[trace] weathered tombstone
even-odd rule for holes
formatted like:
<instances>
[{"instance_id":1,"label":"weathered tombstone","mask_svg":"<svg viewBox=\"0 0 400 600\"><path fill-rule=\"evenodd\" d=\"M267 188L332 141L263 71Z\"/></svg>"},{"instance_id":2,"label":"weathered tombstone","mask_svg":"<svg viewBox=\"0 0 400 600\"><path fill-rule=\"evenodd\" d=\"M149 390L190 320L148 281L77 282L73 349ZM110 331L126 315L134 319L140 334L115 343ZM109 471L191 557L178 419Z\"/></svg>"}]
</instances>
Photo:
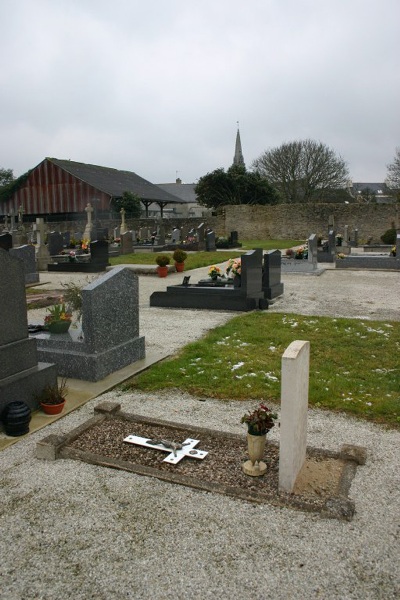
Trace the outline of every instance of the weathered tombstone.
<instances>
[{"instance_id":1,"label":"weathered tombstone","mask_svg":"<svg viewBox=\"0 0 400 600\"><path fill-rule=\"evenodd\" d=\"M0 248L4 250L9 251L13 246L13 241L12 234L11 234L7 232L5 233L0 234Z\"/></svg>"},{"instance_id":2,"label":"weathered tombstone","mask_svg":"<svg viewBox=\"0 0 400 600\"><path fill-rule=\"evenodd\" d=\"M354 243L355 247L358 247L358 229L355 229L354 232Z\"/></svg>"},{"instance_id":3,"label":"weathered tombstone","mask_svg":"<svg viewBox=\"0 0 400 600\"><path fill-rule=\"evenodd\" d=\"M24 245L17 248L10 248L9 253L17 258L22 261L24 269L25 284L30 284L39 282L39 276L36 269L35 248L30 245Z\"/></svg>"},{"instance_id":4,"label":"weathered tombstone","mask_svg":"<svg viewBox=\"0 0 400 600\"><path fill-rule=\"evenodd\" d=\"M204 223L201 223L197 228L196 235L197 233L197 238L199 246L198 247L199 250L205 250L205 227Z\"/></svg>"},{"instance_id":5,"label":"weathered tombstone","mask_svg":"<svg viewBox=\"0 0 400 600\"><path fill-rule=\"evenodd\" d=\"M48 268L48 264L50 261L50 254L48 248L45 244L45 227L43 218L36 218L36 230L38 246L36 254L37 267L38 271L46 271Z\"/></svg>"},{"instance_id":6,"label":"weathered tombstone","mask_svg":"<svg viewBox=\"0 0 400 600\"><path fill-rule=\"evenodd\" d=\"M90 243L90 251L91 257L90 261L93 266L97 266L100 270L105 270L108 265L109 267L109 259L108 242L103 240L98 240Z\"/></svg>"},{"instance_id":7,"label":"weathered tombstone","mask_svg":"<svg viewBox=\"0 0 400 600\"><path fill-rule=\"evenodd\" d=\"M55 385L57 376L55 364L38 363L38 358L35 339L29 339L28 332L24 269L22 261L11 255L7 251L0 249L0 290L2 317L2 321L0 329L0 416L7 403L14 401L23 401L32 409L38 408L33 396L43 390L46 385Z\"/></svg>"},{"instance_id":8,"label":"weathered tombstone","mask_svg":"<svg viewBox=\"0 0 400 600\"><path fill-rule=\"evenodd\" d=\"M344 233L343 237L342 244L344 247L348 247L349 243L349 238L348 225L345 225L344 228Z\"/></svg>"},{"instance_id":9,"label":"weathered tombstone","mask_svg":"<svg viewBox=\"0 0 400 600\"><path fill-rule=\"evenodd\" d=\"M77 243L80 243L82 241L83 237L83 235L81 231L77 231L79 232L74 232L74 234L73 236Z\"/></svg>"},{"instance_id":10,"label":"weathered tombstone","mask_svg":"<svg viewBox=\"0 0 400 600\"><path fill-rule=\"evenodd\" d=\"M85 209L85 211L87 214L87 224L86 224L83 236L86 239L91 240L92 238L92 227L93 229L92 222L92 214L94 210L90 203L88 203Z\"/></svg>"},{"instance_id":11,"label":"weathered tombstone","mask_svg":"<svg viewBox=\"0 0 400 600\"><path fill-rule=\"evenodd\" d=\"M232 247L234 247L238 245L238 232L236 231L231 231L229 237L229 245Z\"/></svg>"},{"instance_id":12,"label":"weathered tombstone","mask_svg":"<svg viewBox=\"0 0 400 600\"><path fill-rule=\"evenodd\" d=\"M120 235L121 235L127 232L127 229L125 221L125 212L126 212L124 208L122 208L120 212L121 218Z\"/></svg>"},{"instance_id":13,"label":"weathered tombstone","mask_svg":"<svg viewBox=\"0 0 400 600\"><path fill-rule=\"evenodd\" d=\"M96 228L92 230L92 240L103 241L108 239L108 229L100 226L96 226Z\"/></svg>"},{"instance_id":14,"label":"weathered tombstone","mask_svg":"<svg viewBox=\"0 0 400 600\"><path fill-rule=\"evenodd\" d=\"M55 256L60 254L64 247L62 234L58 232L50 232L48 235L48 248L50 256Z\"/></svg>"},{"instance_id":15,"label":"weathered tombstone","mask_svg":"<svg viewBox=\"0 0 400 600\"><path fill-rule=\"evenodd\" d=\"M67 231L60 234L62 235L63 243L64 247L67 248L70 246L71 240L71 235L69 231Z\"/></svg>"},{"instance_id":16,"label":"weathered tombstone","mask_svg":"<svg viewBox=\"0 0 400 600\"><path fill-rule=\"evenodd\" d=\"M114 239L120 238L121 234L121 231L119 226L115 227L114 230L113 235Z\"/></svg>"},{"instance_id":17,"label":"weathered tombstone","mask_svg":"<svg viewBox=\"0 0 400 600\"><path fill-rule=\"evenodd\" d=\"M215 232L213 231L209 231L206 235L206 250L209 251L215 251L216 249L216 241Z\"/></svg>"},{"instance_id":18,"label":"weathered tombstone","mask_svg":"<svg viewBox=\"0 0 400 600\"><path fill-rule=\"evenodd\" d=\"M312 264L315 268L317 267L318 243L318 239L316 234L311 234L308 239L308 262Z\"/></svg>"},{"instance_id":19,"label":"weathered tombstone","mask_svg":"<svg viewBox=\"0 0 400 600\"><path fill-rule=\"evenodd\" d=\"M99 381L109 374L145 357L145 338L139 335L139 301L138 278L130 269L120 266L101 276L82 290L82 328L83 340L74 340L70 329L68 333L59 335L43 333L36 335L39 357L56 362L60 375L90 381Z\"/></svg>"},{"instance_id":20,"label":"weathered tombstone","mask_svg":"<svg viewBox=\"0 0 400 600\"><path fill-rule=\"evenodd\" d=\"M133 245L132 232L128 232L121 234L121 253L124 254L129 254L133 252Z\"/></svg>"},{"instance_id":21,"label":"weathered tombstone","mask_svg":"<svg viewBox=\"0 0 400 600\"><path fill-rule=\"evenodd\" d=\"M396 236L396 242L395 246L396 250L396 259L399 264L400 264L400 233L398 232Z\"/></svg>"},{"instance_id":22,"label":"weathered tombstone","mask_svg":"<svg viewBox=\"0 0 400 600\"><path fill-rule=\"evenodd\" d=\"M269 251L264 254L264 265L262 279L262 285L264 296L267 300L271 300L283 294L284 285L281 281L281 253L278 249L273 251Z\"/></svg>"},{"instance_id":23,"label":"weathered tombstone","mask_svg":"<svg viewBox=\"0 0 400 600\"><path fill-rule=\"evenodd\" d=\"M328 243L329 253L334 254L335 254L336 248L336 234L335 230L331 229L328 234Z\"/></svg>"},{"instance_id":24,"label":"weathered tombstone","mask_svg":"<svg viewBox=\"0 0 400 600\"><path fill-rule=\"evenodd\" d=\"M281 412L280 435L279 468L279 489L284 492L291 493L298 475L305 461L307 442L307 421L308 399L310 342L297 340L289 345L282 356L281 387Z\"/></svg>"},{"instance_id":25,"label":"weathered tombstone","mask_svg":"<svg viewBox=\"0 0 400 600\"><path fill-rule=\"evenodd\" d=\"M165 245L165 227L163 223L160 223L158 237L158 245L162 245L161 246Z\"/></svg>"},{"instance_id":26,"label":"weathered tombstone","mask_svg":"<svg viewBox=\"0 0 400 600\"><path fill-rule=\"evenodd\" d=\"M181 233L179 229L177 228L175 228L172 233L172 244L179 244L181 237Z\"/></svg>"}]
</instances>

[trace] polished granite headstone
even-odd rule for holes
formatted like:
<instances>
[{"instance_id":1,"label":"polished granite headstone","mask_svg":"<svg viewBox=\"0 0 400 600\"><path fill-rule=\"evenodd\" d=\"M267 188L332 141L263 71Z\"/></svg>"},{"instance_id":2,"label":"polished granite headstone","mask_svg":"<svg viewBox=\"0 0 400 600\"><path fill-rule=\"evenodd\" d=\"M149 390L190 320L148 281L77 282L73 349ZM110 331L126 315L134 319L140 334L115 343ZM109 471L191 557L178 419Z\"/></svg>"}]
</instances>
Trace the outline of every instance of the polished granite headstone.
<instances>
[{"instance_id":1,"label":"polished granite headstone","mask_svg":"<svg viewBox=\"0 0 400 600\"><path fill-rule=\"evenodd\" d=\"M274 251L269 251L264 255L264 259L263 280L262 278L264 295L267 300L272 300L282 295L283 294L284 286L281 280L281 254L279 250L272 250Z\"/></svg>"},{"instance_id":2,"label":"polished granite headstone","mask_svg":"<svg viewBox=\"0 0 400 600\"><path fill-rule=\"evenodd\" d=\"M82 291L82 336L78 335L71 327L67 334L40 333L36 335L39 358L48 360L57 364L59 374L63 376L90 381L99 381L109 374L145 357L145 338L139 335L139 306L138 277L128 268L122 266L113 269L87 286Z\"/></svg>"},{"instance_id":3,"label":"polished granite headstone","mask_svg":"<svg viewBox=\"0 0 400 600\"><path fill-rule=\"evenodd\" d=\"M24 245L19 247L10 249L9 253L17 258L22 261L24 269L25 280L25 284L29 284L38 283L40 279L37 270L35 252L34 246L30 245Z\"/></svg>"},{"instance_id":4,"label":"polished granite headstone","mask_svg":"<svg viewBox=\"0 0 400 600\"><path fill-rule=\"evenodd\" d=\"M13 246L13 239L11 234L7 232L8 233L4 233L0 234L0 248L7 251L11 249Z\"/></svg>"},{"instance_id":5,"label":"polished granite headstone","mask_svg":"<svg viewBox=\"0 0 400 600\"><path fill-rule=\"evenodd\" d=\"M2 315L0 330L0 414L5 405L12 401L23 401L32 409L38 408L34 398L34 394L41 392L46 385L54 385L57 380L56 365L38 362L38 355L35 340L29 338L26 301L24 267L22 261L0 248L0 292Z\"/></svg>"}]
</instances>

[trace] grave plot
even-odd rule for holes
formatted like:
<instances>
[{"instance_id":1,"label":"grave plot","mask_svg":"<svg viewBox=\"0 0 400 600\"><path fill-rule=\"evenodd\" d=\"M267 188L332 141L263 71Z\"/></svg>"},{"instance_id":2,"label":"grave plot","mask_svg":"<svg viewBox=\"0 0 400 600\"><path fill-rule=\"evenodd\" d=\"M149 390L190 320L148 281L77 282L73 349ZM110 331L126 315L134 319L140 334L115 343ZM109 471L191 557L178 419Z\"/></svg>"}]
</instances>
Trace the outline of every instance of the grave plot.
<instances>
[{"instance_id":1,"label":"grave plot","mask_svg":"<svg viewBox=\"0 0 400 600\"><path fill-rule=\"evenodd\" d=\"M259 503L265 503L319 513L325 517L351 520L355 509L354 502L347 496L358 464L363 464L363 453L357 454L354 447L343 447L342 451L337 453L320 449L307 448L305 462L292 493L279 491L279 445L268 440L264 460L268 467L265 476L255 478L245 475L242 470L242 464L247 458L246 436L227 433L147 418L122 412L119 404L105 402L95 408L95 416L87 422L64 436L50 435L38 443L36 453L37 458L52 460L65 458L78 460L97 465L119 469L214 493L228 495L241 500ZM141 437L140 444L128 443L131 436ZM195 450L203 455L195 457L190 453ZM188 441L187 447L182 443Z\"/></svg>"}]
</instances>

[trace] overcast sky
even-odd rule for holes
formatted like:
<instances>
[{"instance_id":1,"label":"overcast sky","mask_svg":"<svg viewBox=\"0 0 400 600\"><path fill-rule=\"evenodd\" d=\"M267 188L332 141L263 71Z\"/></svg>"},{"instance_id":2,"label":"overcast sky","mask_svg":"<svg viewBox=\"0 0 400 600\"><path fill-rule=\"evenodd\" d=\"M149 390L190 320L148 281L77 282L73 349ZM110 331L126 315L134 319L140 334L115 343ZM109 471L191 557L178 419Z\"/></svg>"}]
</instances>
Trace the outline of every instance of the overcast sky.
<instances>
[{"instance_id":1,"label":"overcast sky","mask_svg":"<svg viewBox=\"0 0 400 600\"><path fill-rule=\"evenodd\" d=\"M383 181L400 143L400 0L189 0L1 0L0 49L2 58L0 104L0 167L13 169L16 177L40 163L46 156L134 171L154 183L174 182L177 175L186 183L196 182L201 176L217 168L232 165L238 120L246 167L263 152L288 141L310 138L328 145L348 163L352 181L373 182Z\"/></svg>"}]
</instances>

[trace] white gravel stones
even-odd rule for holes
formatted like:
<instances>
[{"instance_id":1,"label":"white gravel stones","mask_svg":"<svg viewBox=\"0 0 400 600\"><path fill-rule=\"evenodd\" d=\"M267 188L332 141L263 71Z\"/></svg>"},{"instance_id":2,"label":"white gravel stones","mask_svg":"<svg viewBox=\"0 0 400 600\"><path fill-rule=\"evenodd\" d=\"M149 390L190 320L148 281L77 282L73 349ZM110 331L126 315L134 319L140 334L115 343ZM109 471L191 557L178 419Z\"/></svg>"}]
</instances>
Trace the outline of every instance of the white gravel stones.
<instances>
[{"instance_id":1,"label":"white gravel stones","mask_svg":"<svg viewBox=\"0 0 400 600\"><path fill-rule=\"evenodd\" d=\"M106 399L120 402L125 411L221 430L244 433L239 417L255 402L221 402L209 399L201 401L175 390L165 394L119 394L111 391L0 453L0 598L7 600L126 599L178 600L216 598L295 600L313 599L392 600L400 596L399 558L400 486L400 433L340 415L314 410L309 412L308 444L337 450L343 442L367 446L368 458L366 465L358 468L350 493L356 504L356 515L351 523L322 519L316 515L264 505L260 506L127 473L67 460L51 462L37 460L34 453L36 442L49 434L69 431L92 416L94 406ZM184 344L233 314L151 309L146 306L150 285L162 285L155 278L143 277L141 283L143 310L141 332L154 344L175 349L178 342ZM326 290L317 284L337 274L329 273L315 278L303 276L287 286L287 312L296 312L291 294L303 294L301 309L308 306L311 293L324 305ZM381 306L397 307L389 291L394 284L391 273L385 273L385 286L380 292L380 306L374 291L368 297L374 299L369 309L379 311ZM331 280L331 301L336 289L348 296L341 278L339 286ZM175 321L175 315L182 312L186 322L174 322L165 332L165 321ZM361 281L352 274L342 271L336 273L353 281ZM161 321L154 316L158 310L167 313ZM344 298L337 303L342 311L347 310ZM271 432L273 439L279 439L279 431L277 427ZM277 302L272 310L280 309Z\"/></svg>"}]
</instances>

